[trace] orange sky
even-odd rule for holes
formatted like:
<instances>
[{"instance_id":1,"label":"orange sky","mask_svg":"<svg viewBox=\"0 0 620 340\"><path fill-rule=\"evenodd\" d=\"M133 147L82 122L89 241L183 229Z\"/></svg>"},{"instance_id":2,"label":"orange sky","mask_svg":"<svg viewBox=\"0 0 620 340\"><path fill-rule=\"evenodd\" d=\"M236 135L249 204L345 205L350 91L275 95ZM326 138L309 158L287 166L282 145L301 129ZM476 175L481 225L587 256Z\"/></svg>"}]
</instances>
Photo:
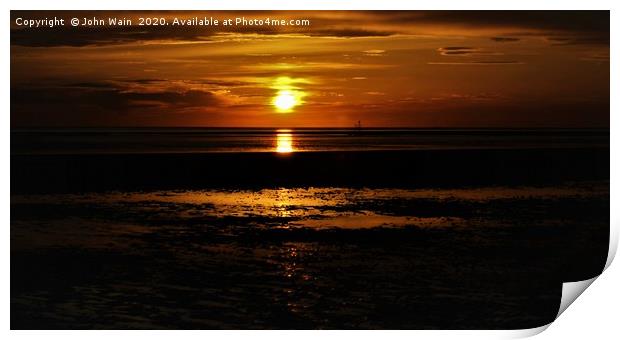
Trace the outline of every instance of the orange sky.
<instances>
[{"instance_id":1,"label":"orange sky","mask_svg":"<svg viewBox=\"0 0 620 340\"><path fill-rule=\"evenodd\" d=\"M130 12L37 12L11 11L11 123L13 127L38 126L202 126L225 127L351 127L360 119L365 126L405 127L609 127L609 12L333 12ZM309 19L310 26L287 27L245 26L223 27L170 26L148 27L135 25L141 15L153 17L177 18L212 17L221 20L243 16L249 18ZM14 24L17 18L35 18L55 17L122 17L134 19L133 27L85 27L23 28ZM274 99L281 90L296 94L297 105L285 113L273 106Z\"/></svg>"}]
</instances>

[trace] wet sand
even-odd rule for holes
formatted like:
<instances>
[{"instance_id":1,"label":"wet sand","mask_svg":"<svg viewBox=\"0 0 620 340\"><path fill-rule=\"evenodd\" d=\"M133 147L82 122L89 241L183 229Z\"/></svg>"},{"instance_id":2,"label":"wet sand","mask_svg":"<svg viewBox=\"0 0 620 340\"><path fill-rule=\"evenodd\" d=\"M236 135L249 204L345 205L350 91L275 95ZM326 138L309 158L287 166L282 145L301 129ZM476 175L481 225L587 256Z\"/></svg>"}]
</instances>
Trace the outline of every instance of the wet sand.
<instances>
[{"instance_id":1,"label":"wet sand","mask_svg":"<svg viewBox=\"0 0 620 340\"><path fill-rule=\"evenodd\" d=\"M130 329L276 328L500 329L537 327L552 321L558 310L562 281L581 280L599 274L606 260L609 222L609 184L605 181L584 181L551 186L499 186L444 189L418 189L323 187L248 190L230 189L131 191L108 191L104 193L12 194L11 204L11 328Z\"/></svg>"},{"instance_id":2,"label":"wet sand","mask_svg":"<svg viewBox=\"0 0 620 340\"><path fill-rule=\"evenodd\" d=\"M170 190L211 188L254 189L289 187L374 187L407 188L468 187L502 185L551 185L572 181L609 180L609 148L570 148L427 150L343 152L307 152L279 153L269 152L251 153L189 153L30 155L11 155L11 193L38 193L154 190L165 189Z\"/></svg>"},{"instance_id":3,"label":"wet sand","mask_svg":"<svg viewBox=\"0 0 620 340\"><path fill-rule=\"evenodd\" d=\"M609 148L601 147L564 148L377 151L364 152L79 154L11 154L11 328L16 329L137 329L267 328L494 329L537 327L552 322L559 308L562 282L588 279L600 273L606 260L609 231Z\"/></svg>"}]
</instances>

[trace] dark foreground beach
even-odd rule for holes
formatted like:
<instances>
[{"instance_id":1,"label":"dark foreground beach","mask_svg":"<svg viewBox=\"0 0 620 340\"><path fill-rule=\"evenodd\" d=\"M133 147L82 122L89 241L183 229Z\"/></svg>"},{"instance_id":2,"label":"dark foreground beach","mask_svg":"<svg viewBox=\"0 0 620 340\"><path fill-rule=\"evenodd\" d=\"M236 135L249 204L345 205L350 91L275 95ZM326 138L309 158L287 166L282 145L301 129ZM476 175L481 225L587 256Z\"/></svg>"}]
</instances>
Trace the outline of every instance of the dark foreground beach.
<instances>
[{"instance_id":1,"label":"dark foreground beach","mask_svg":"<svg viewBox=\"0 0 620 340\"><path fill-rule=\"evenodd\" d=\"M331 152L302 152L286 153L264 152L229 153L166 153L11 155L11 193L39 193L82 192L118 190L186 189L213 188L254 188L301 187L313 186L324 187L337 186L415 188L515 185L550 185L579 180L609 180L609 148L534 148L528 149L407 150Z\"/></svg>"},{"instance_id":2,"label":"dark foreground beach","mask_svg":"<svg viewBox=\"0 0 620 340\"><path fill-rule=\"evenodd\" d=\"M588 279L600 273L606 260L609 230L609 148L540 148L532 149L405 150L395 151L269 153L215 153L24 155L11 155L11 329L71 328L285 328L508 329L536 327L552 322L558 312L562 282Z\"/></svg>"}]
</instances>

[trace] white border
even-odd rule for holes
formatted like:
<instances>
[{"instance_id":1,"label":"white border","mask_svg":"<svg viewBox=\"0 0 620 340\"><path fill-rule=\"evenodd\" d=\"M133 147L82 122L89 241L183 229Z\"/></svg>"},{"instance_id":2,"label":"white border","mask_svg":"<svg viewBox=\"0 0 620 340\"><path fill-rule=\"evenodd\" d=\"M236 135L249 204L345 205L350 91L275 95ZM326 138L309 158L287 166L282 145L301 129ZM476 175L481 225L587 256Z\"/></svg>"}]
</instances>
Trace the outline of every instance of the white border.
<instances>
[{"instance_id":1,"label":"white border","mask_svg":"<svg viewBox=\"0 0 620 340\"><path fill-rule=\"evenodd\" d=\"M133 9L137 10L158 9L218 10L285 9L337 9L360 10L364 9L457 10L491 9L520 10L530 9L543 10L551 9L562 10L574 9L611 10L611 55L616 56L618 51L617 36L618 30L616 10L619 2L593 0L583 1L568 0L551 1L530 0L512 1L470 0L399 1L395 0L339 0L259 0L194 1L188 0L163 1L131 0L110 0L103 2L89 2L82 0L47 1L41 0L4 1L3 21L7 27L1 34L4 45L7 49L2 56L4 66L2 72L4 78L1 105L2 119L5 127L2 132L2 179L0 183L3 192L1 210L4 225L2 267L5 274L10 273L10 245L9 232L10 208L10 114L10 54L9 9L53 10L74 9ZM346 336L362 339L373 339L380 336L392 339L409 339L413 336L437 338L499 338L534 335L546 329L549 325L537 329L517 331L345 331L211 331L207 333L199 331L168 331L164 332L144 331L97 331L85 333L77 331L43 332L33 331L21 332L9 331L10 291L9 278L7 274L2 281L3 294L2 315L3 328L10 336L29 339L43 336L60 339L80 339L85 336L109 340L110 337L128 337L143 336L154 339L166 339L173 337L191 338L208 336L228 339L246 337L262 339L309 339L316 340L316 336L334 338ZM593 287L585 292L578 306L569 309L544 333L544 337L554 339L591 336L591 332L595 332L598 338L615 338L619 335L616 327L619 298L620 273L616 265L602 274L603 279L591 281ZM612 235L607 266L609 266L617 248L620 221L618 193L620 189L617 178L619 169L618 158L611 154L611 219ZM611 149L617 151L619 146L618 129L618 120L614 115L618 104L611 99ZM611 93L615 93L618 76L617 66L611 63Z\"/></svg>"}]
</instances>

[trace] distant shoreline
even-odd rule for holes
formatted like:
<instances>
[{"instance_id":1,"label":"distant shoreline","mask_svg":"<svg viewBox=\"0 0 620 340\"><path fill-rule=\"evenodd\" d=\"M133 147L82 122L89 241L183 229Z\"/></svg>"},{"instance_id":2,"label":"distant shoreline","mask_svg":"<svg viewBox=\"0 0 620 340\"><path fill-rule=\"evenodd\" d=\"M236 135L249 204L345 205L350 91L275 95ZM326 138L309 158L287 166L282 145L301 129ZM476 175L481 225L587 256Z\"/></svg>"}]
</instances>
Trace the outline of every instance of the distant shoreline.
<instances>
[{"instance_id":1,"label":"distant shoreline","mask_svg":"<svg viewBox=\"0 0 620 340\"><path fill-rule=\"evenodd\" d=\"M238 131L264 131L273 132L279 130L310 131L316 130L331 131L337 130L350 131L360 130L367 131L602 131L610 131L610 127L505 127L391 127L371 126L357 127L353 126L333 127L212 127L204 126L200 127L182 126L177 127L173 126L169 127L165 126L121 126L117 127L101 126L78 127L66 126L58 127L34 126L10 127L11 132L44 131L87 131L106 130L110 131L135 130L182 130L221 131L225 130Z\"/></svg>"}]
</instances>

